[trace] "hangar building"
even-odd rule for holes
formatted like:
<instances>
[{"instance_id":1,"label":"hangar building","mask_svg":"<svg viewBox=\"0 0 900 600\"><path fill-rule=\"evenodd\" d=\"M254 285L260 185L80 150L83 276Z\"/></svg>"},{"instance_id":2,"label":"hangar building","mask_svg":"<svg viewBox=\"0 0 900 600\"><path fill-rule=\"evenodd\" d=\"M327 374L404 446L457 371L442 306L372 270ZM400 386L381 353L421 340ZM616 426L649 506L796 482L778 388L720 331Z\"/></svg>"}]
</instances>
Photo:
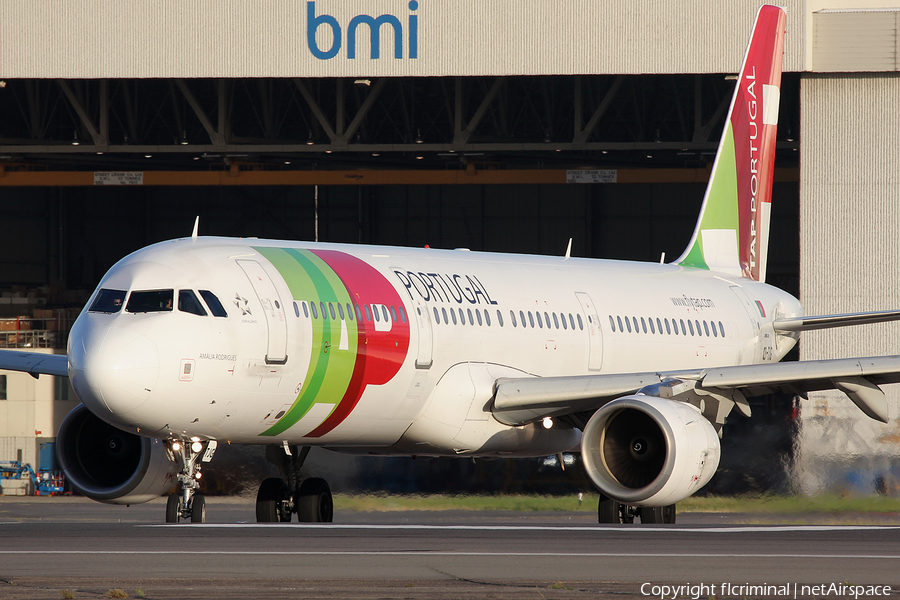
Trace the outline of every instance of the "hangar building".
<instances>
[{"instance_id":1,"label":"hangar building","mask_svg":"<svg viewBox=\"0 0 900 600\"><path fill-rule=\"evenodd\" d=\"M726 76L737 71L759 1L727 0L564 0L266 0L0 0L0 217L3 221L0 317L20 317L29 296L39 305L77 308L113 261L142 245L187 234L196 214L201 214L201 233L560 254L571 236L575 255L650 260L678 256L690 236L733 86ZM788 22L781 101L769 281L799 295L809 314L896 308L900 302L895 270L900 199L900 11L883 0L787 0ZM806 491L835 485L836 454L855 457L849 470L884 477L898 448L898 391L890 391L894 421L885 426L870 424L841 396L822 393L803 403L797 480ZM808 359L897 353L900 324L806 333L800 355ZM13 458L22 444L6 431L0 459Z\"/></svg>"}]
</instances>

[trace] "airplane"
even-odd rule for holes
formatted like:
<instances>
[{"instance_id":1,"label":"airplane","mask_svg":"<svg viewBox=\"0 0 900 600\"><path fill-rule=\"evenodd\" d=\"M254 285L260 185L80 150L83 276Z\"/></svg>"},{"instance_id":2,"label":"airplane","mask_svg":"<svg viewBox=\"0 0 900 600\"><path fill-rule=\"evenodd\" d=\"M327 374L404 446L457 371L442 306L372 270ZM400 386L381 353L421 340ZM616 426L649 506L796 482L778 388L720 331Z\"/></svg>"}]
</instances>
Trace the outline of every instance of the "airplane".
<instances>
[{"instance_id":1,"label":"airplane","mask_svg":"<svg viewBox=\"0 0 900 600\"><path fill-rule=\"evenodd\" d=\"M881 385L900 382L900 356L780 363L806 330L900 320L900 310L806 317L797 298L765 283L775 145L786 15L780 7L762 6L757 15L695 230L682 256L666 264L515 254L198 236L196 221L191 237L157 243L124 257L107 272L71 329L66 356L2 351L0 369L68 377L81 403L65 420L58 434L57 453L72 488L95 501L117 504L144 503L180 485L167 501L166 522L205 522L206 504L197 480L221 443L262 444L281 476L264 480L257 493L256 518L266 522L332 522L334 499L324 478L303 478L302 466L311 446L364 455L479 457L542 457L580 449L586 470L599 492L599 523L674 523L676 504L704 487L718 468L722 426L733 409L749 416L748 398L778 392L797 394L826 389L842 390L868 417L887 422L887 403Z\"/></svg>"}]
</instances>

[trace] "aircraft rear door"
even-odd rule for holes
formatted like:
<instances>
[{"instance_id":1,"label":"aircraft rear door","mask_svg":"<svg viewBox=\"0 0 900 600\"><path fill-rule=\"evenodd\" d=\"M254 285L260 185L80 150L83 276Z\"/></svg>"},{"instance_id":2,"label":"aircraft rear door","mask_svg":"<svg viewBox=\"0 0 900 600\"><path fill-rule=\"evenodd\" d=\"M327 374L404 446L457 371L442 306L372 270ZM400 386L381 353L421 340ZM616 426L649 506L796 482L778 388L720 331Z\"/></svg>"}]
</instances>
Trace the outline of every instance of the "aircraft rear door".
<instances>
[{"instance_id":1,"label":"aircraft rear door","mask_svg":"<svg viewBox=\"0 0 900 600\"><path fill-rule=\"evenodd\" d=\"M585 325L589 334L589 339L590 347L588 361L588 369L594 371L600 370L602 363L603 345L599 319L596 307L589 295L583 292L576 292L575 294L581 305L585 315L587 317Z\"/></svg>"},{"instance_id":2,"label":"aircraft rear door","mask_svg":"<svg viewBox=\"0 0 900 600\"><path fill-rule=\"evenodd\" d=\"M259 300L267 324L268 334L267 350L265 359L267 364L285 364L287 360L286 350L287 346L287 324L284 306L276 289L270 277L258 262L251 260L236 260L238 264L246 274Z\"/></svg>"},{"instance_id":3,"label":"aircraft rear door","mask_svg":"<svg viewBox=\"0 0 900 600\"><path fill-rule=\"evenodd\" d=\"M750 299L741 287L737 286L731 286L730 288L744 307L752 327L753 336L758 340L754 346L752 360L753 363L773 360L773 337L770 327L768 332L761 329L761 320L764 310L761 304Z\"/></svg>"}]
</instances>

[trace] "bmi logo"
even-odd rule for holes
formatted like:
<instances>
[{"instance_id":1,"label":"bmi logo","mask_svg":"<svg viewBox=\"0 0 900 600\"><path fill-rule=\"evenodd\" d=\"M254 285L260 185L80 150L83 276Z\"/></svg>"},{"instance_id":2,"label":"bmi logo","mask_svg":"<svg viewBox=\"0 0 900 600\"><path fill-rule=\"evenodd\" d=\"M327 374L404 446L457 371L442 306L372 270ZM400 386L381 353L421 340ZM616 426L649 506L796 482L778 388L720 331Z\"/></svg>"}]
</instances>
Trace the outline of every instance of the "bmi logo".
<instances>
[{"instance_id":1,"label":"bmi logo","mask_svg":"<svg viewBox=\"0 0 900 600\"><path fill-rule=\"evenodd\" d=\"M371 59L379 59L381 55L381 33L386 31L392 34L394 59L403 59L404 27L398 16L386 14L375 17L368 15L358 15L353 17L344 26L333 16L325 13L317 14L316 1L307 1L307 41L310 52L317 58L323 60L334 58L339 54L344 43L344 35L346 31L346 57L354 60L357 55L357 32L361 25L367 27L369 31ZM412 14L408 15L406 37L408 44L408 59L417 59L418 31L418 18L415 12L419 8L418 0L410 0L408 7ZM331 46L326 49L320 48L316 38L317 31L322 27L324 32L330 30Z\"/></svg>"}]
</instances>

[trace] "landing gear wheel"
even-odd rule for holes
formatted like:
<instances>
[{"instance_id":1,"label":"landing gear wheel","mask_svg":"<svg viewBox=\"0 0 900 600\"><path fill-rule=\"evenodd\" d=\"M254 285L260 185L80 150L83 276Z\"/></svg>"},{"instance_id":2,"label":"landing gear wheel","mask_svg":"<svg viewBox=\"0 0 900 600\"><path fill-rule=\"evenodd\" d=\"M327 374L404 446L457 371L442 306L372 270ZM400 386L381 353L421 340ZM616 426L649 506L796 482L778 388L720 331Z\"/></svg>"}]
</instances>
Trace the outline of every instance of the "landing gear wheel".
<instances>
[{"instance_id":1,"label":"landing gear wheel","mask_svg":"<svg viewBox=\"0 0 900 600\"><path fill-rule=\"evenodd\" d=\"M166 510L166 523L179 523L181 515L182 503L182 497L180 493L175 493L168 496Z\"/></svg>"},{"instance_id":2,"label":"landing gear wheel","mask_svg":"<svg viewBox=\"0 0 900 600\"><path fill-rule=\"evenodd\" d=\"M206 508L205 497L202 495L194 494L191 503L191 523L206 523Z\"/></svg>"},{"instance_id":3,"label":"landing gear wheel","mask_svg":"<svg viewBox=\"0 0 900 600\"><path fill-rule=\"evenodd\" d=\"M602 524L621 523L620 503L602 494L601 494L599 499L598 508L598 522Z\"/></svg>"},{"instance_id":4,"label":"landing gear wheel","mask_svg":"<svg viewBox=\"0 0 900 600\"><path fill-rule=\"evenodd\" d=\"M598 506L598 522L602 524L628 524L633 523L634 517L628 506L604 495L600 494Z\"/></svg>"},{"instance_id":5,"label":"landing gear wheel","mask_svg":"<svg viewBox=\"0 0 900 600\"><path fill-rule=\"evenodd\" d=\"M326 481L320 478L311 478L303 481L297 493L296 503L299 522L333 522L333 498L329 487Z\"/></svg>"},{"instance_id":6,"label":"landing gear wheel","mask_svg":"<svg viewBox=\"0 0 900 600\"><path fill-rule=\"evenodd\" d=\"M661 507L641 507L641 522L644 524L674 524L676 512L674 504Z\"/></svg>"},{"instance_id":7,"label":"landing gear wheel","mask_svg":"<svg viewBox=\"0 0 900 600\"><path fill-rule=\"evenodd\" d=\"M257 522L289 522L291 515L289 511L284 515L284 505L283 501L287 495L287 488L283 480L279 478L267 478L260 486L257 497L256 506L256 512Z\"/></svg>"}]
</instances>

